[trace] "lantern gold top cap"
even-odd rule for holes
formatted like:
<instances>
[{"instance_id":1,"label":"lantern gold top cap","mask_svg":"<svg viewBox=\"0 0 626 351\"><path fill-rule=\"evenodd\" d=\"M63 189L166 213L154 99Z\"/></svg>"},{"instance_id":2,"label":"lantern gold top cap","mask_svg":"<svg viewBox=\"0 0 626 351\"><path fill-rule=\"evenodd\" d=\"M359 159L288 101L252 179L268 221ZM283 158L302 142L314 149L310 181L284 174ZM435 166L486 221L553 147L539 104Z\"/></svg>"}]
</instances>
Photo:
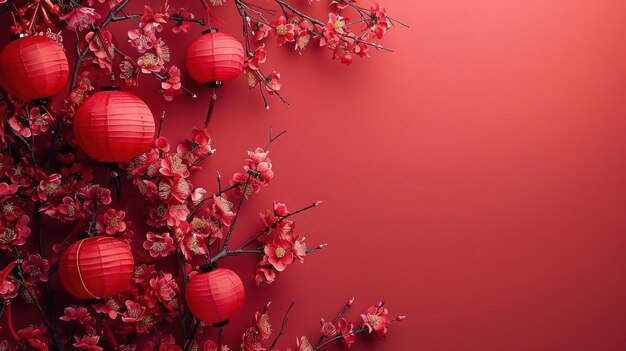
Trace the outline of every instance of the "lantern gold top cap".
<instances>
[{"instance_id":1,"label":"lantern gold top cap","mask_svg":"<svg viewBox=\"0 0 626 351\"><path fill-rule=\"evenodd\" d=\"M215 33L219 32L219 29L217 28L209 28L209 29L202 31L202 35L211 33Z\"/></svg>"}]
</instances>

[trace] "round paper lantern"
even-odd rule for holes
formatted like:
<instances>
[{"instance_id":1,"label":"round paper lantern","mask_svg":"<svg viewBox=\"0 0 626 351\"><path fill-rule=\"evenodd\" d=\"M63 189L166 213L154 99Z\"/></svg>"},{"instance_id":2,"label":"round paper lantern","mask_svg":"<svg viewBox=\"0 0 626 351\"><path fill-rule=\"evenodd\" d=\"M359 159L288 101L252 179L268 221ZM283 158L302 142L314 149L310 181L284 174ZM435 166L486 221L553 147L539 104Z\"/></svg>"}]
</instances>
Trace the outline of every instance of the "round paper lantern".
<instances>
[{"instance_id":1,"label":"round paper lantern","mask_svg":"<svg viewBox=\"0 0 626 351\"><path fill-rule=\"evenodd\" d=\"M129 93L118 91L118 88L105 88L106 90L94 94L79 106L73 121L75 136L82 150L94 159L103 162L123 162L134 158L145 152L150 146L153 140L155 131L155 123L153 115L147 105L139 98Z\"/></svg>"},{"instance_id":2,"label":"round paper lantern","mask_svg":"<svg viewBox=\"0 0 626 351\"><path fill-rule=\"evenodd\" d=\"M191 278L186 288L186 301L190 311L195 317L204 322L219 325L223 325L242 308L245 300L245 293L243 283L237 274L230 270L222 268L218 268L210 271L205 270L200 272Z\"/></svg>"},{"instance_id":3,"label":"round paper lantern","mask_svg":"<svg viewBox=\"0 0 626 351\"><path fill-rule=\"evenodd\" d=\"M243 71L244 63L244 50L242 44L234 38L223 33L218 32L217 29L210 29L203 32L203 35L195 39L189 46L187 50L186 61L187 70L191 77L196 81L214 87L218 87L222 86L224 81L232 80L238 76Z\"/></svg>"},{"instance_id":4,"label":"round paper lantern","mask_svg":"<svg viewBox=\"0 0 626 351\"><path fill-rule=\"evenodd\" d=\"M76 297L86 299L111 297L128 289L134 272L134 261L130 247L127 242L119 238L100 236L80 240L74 243L65 250L61 257L58 268L61 282L67 291Z\"/></svg>"},{"instance_id":5,"label":"round paper lantern","mask_svg":"<svg viewBox=\"0 0 626 351\"><path fill-rule=\"evenodd\" d=\"M10 95L24 101L47 99L61 92L66 85L69 75L68 61L62 47L55 41L44 36L29 36L22 34L6 45L0 53L0 80Z\"/></svg>"}]
</instances>

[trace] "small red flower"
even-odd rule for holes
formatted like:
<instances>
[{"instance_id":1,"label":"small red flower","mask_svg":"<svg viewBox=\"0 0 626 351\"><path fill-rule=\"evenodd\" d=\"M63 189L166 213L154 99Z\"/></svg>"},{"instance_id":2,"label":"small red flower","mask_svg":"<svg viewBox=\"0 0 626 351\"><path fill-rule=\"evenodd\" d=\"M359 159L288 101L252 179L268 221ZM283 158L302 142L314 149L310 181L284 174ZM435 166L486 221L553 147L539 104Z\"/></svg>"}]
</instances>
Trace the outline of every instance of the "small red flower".
<instances>
[{"instance_id":1,"label":"small red flower","mask_svg":"<svg viewBox=\"0 0 626 351\"><path fill-rule=\"evenodd\" d=\"M48 131L53 120L53 117L46 111L42 111L40 108L34 107L30 109L30 125L32 132L32 134L36 136L40 134Z\"/></svg>"},{"instance_id":2,"label":"small red flower","mask_svg":"<svg viewBox=\"0 0 626 351\"><path fill-rule=\"evenodd\" d=\"M349 347L356 342L356 334L355 336L353 332L354 330L354 326L352 322L348 322L345 318L341 318L337 323L337 330L344 336L342 337L344 344L348 347Z\"/></svg>"},{"instance_id":3,"label":"small red flower","mask_svg":"<svg viewBox=\"0 0 626 351\"><path fill-rule=\"evenodd\" d=\"M171 29L175 33L179 33L183 32L186 33L191 26L189 22L182 19L178 19L180 20L176 20L175 26ZM181 18L194 19L194 14L189 11L185 8L180 8L171 15L170 14L170 18L176 17Z\"/></svg>"},{"instance_id":4,"label":"small red flower","mask_svg":"<svg viewBox=\"0 0 626 351\"><path fill-rule=\"evenodd\" d=\"M270 75L266 77L265 87L267 91L270 95L272 95L280 90L282 86L282 84L280 80L280 73L276 72L277 71L273 71Z\"/></svg>"},{"instance_id":5,"label":"small red flower","mask_svg":"<svg viewBox=\"0 0 626 351\"><path fill-rule=\"evenodd\" d=\"M254 327L249 327L244 333L242 337L242 341L241 346L242 351L261 351L266 349L262 345L260 341L259 334L258 330Z\"/></svg>"},{"instance_id":6,"label":"small red flower","mask_svg":"<svg viewBox=\"0 0 626 351\"><path fill-rule=\"evenodd\" d=\"M329 338L331 338L337 335L337 329L335 325L331 322L329 322L325 321L322 317L321 322L321 333L324 337Z\"/></svg>"},{"instance_id":7,"label":"small red flower","mask_svg":"<svg viewBox=\"0 0 626 351\"><path fill-rule=\"evenodd\" d=\"M138 303L131 300L128 300L125 302L126 310L122 315L121 319L123 323L131 324L136 323L142 320L145 315L146 311L146 307L145 307Z\"/></svg>"},{"instance_id":8,"label":"small red flower","mask_svg":"<svg viewBox=\"0 0 626 351\"><path fill-rule=\"evenodd\" d=\"M265 44L264 44L260 46L253 52L253 56L249 59L248 58L247 64L249 68L254 70L258 70L260 67L259 65L265 62L266 62L267 56L265 50Z\"/></svg>"},{"instance_id":9,"label":"small red flower","mask_svg":"<svg viewBox=\"0 0 626 351\"><path fill-rule=\"evenodd\" d=\"M174 154L172 155L168 155L160 161L160 167L159 172L163 175L170 177L180 177L185 178L189 177L190 173L187 166L183 161L181 154Z\"/></svg>"},{"instance_id":10,"label":"small red flower","mask_svg":"<svg viewBox=\"0 0 626 351\"><path fill-rule=\"evenodd\" d=\"M59 18L68 22L68 29L75 31L81 31L87 28L101 18L101 17L93 8L80 6L73 9L73 10L59 17Z\"/></svg>"},{"instance_id":11,"label":"small red flower","mask_svg":"<svg viewBox=\"0 0 626 351\"><path fill-rule=\"evenodd\" d=\"M262 23L258 23L257 26L256 31L254 31L254 40L258 42L262 41L267 37L269 33L272 29L271 27L266 25Z\"/></svg>"},{"instance_id":12,"label":"small red flower","mask_svg":"<svg viewBox=\"0 0 626 351\"><path fill-rule=\"evenodd\" d=\"M118 233L122 233L127 230L127 226L124 221L125 215L125 211L117 211L114 209L108 209L103 216L103 221L105 228L106 234L111 235L115 235Z\"/></svg>"},{"instance_id":13,"label":"small red flower","mask_svg":"<svg viewBox=\"0 0 626 351\"><path fill-rule=\"evenodd\" d=\"M42 258L38 253L34 255L29 255L28 259L23 261L21 265L26 279L30 282L35 282L40 281L44 282L48 281L48 275L49 265L48 260Z\"/></svg>"},{"instance_id":14,"label":"small red flower","mask_svg":"<svg viewBox=\"0 0 626 351\"><path fill-rule=\"evenodd\" d=\"M47 329L43 324L39 326L30 326L22 329L17 332L18 336L21 340L26 340L30 346L37 350L44 351L48 351L52 341L47 337L45 336Z\"/></svg>"},{"instance_id":15,"label":"small red flower","mask_svg":"<svg viewBox=\"0 0 626 351\"><path fill-rule=\"evenodd\" d=\"M165 232L159 235L152 232L147 232L146 236L147 238L143 244L143 248L149 251L150 255L153 257L165 257L171 252L175 250L174 242L169 233Z\"/></svg>"},{"instance_id":16,"label":"small red flower","mask_svg":"<svg viewBox=\"0 0 626 351\"><path fill-rule=\"evenodd\" d=\"M366 313L361 315L364 322L363 326L367 327L370 334L373 332L379 337L384 338L387 332L389 325L391 321L387 309L381 306L372 306L368 308Z\"/></svg>"},{"instance_id":17,"label":"small red flower","mask_svg":"<svg viewBox=\"0 0 626 351\"><path fill-rule=\"evenodd\" d=\"M119 64L120 72L120 78L124 79L124 80L128 86L134 86L138 85L138 79L140 71L140 67L129 57L125 57L123 61Z\"/></svg>"},{"instance_id":18,"label":"small red flower","mask_svg":"<svg viewBox=\"0 0 626 351\"><path fill-rule=\"evenodd\" d=\"M154 34L154 32L150 31L145 31L141 29L136 28L134 29L128 30L127 34L129 39L128 41L132 46L136 48L138 52L143 54L147 50L152 49L157 40Z\"/></svg>"},{"instance_id":19,"label":"small red flower","mask_svg":"<svg viewBox=\"0 0 626 351\"><path fill-rule=\"evenodd\" d=\"M295 25L292 23L288 23L287 19L283 16L280 16L277 20L270 23L273 29L273 33L277 36L277 41L279 45L283 45L287 42L293 42L295 39Z\"/></svg>"},{"instance_id":20,"label":"small red flower","mask_svg":"<svg viewBox=\"0 0 626 351\"><path fill-rule=\"evenodd\" d=\"M153 53L148 52L140 56L137 61L137 65L141 68L141 72L145 74L157 73L161 71L164 67L164 63L162 59Z\"/></svg>"},{"instance_id":21,"label":"small red flower","mask_svg":"<svg viewBox=\"0 0 626 351\"><path fill-rule=\"evenodd\" d=\"M76 342L72 345L80 350L93 351L101 351L104 349L96 344L99 342L100 337L95 335L85 335L81 337L73 336Z\"/></svg>"},{"instance_id":22,"label":"small red flower","mask_svg":"<svg viewBox=\"0 0 626 351\"><path fill-rule=\"evenodd\" d=\"M281 239L275 239L272 243L265 246L264 252L267 257L267 261L279 272L286 270L287 265L292 264L294 260L294 256L291 250L293 247L292 243L287 240Z\"/></svg>"},{"instance_id":23,"label":"small red flower","mask_svg":"<svg viewBox=\"0 0 626 351\"><path fill-rule=\"evenodd\" d=\"M167 72L166 76L167 78L165 81L161 82L161 86L165 100L169 101L173 100L174 95L182 93L182 85L180 81L181 79L181 72L179 68L175 66L171 66Z\"/></svg>"}]
</instances>

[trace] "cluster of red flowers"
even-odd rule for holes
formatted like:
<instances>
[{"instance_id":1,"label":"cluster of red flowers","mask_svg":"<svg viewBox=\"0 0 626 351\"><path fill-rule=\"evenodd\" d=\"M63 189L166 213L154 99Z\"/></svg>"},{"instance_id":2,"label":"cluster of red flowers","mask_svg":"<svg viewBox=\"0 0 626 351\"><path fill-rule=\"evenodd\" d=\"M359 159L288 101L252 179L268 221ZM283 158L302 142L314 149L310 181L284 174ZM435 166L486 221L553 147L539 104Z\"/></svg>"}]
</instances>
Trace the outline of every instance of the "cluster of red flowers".
<instances>
[{"instance_id":1,"label":"cluster of red flowers","mask_svg":"<svg viewBox=\"0 0 626 351\"><path fill-rule=\"evenodd\" d=\"M170 64L170 50L159 35L168 23L174 33L186 33L193 23L205 24L186 8L171 9L166 0L157 10L147 6L141 14L129 14L122 11L128 0L94 0L72 1L60 6L44 0L28 2L14 13L15 21L12 31L46 36L62 44L61 31L67 28L78 37L77 56L69 90L59 111L42 101L36 105L15 100L0 87L0 209L0 292L11 340L0 340L0 350L36 349L43 350L70 344L77 350L100 351L108 347L123 351L191 349L229 351L227 346L209 336L210 326L198 322L195 336L182 341L158 332L162 322L182 321L183 329L194 324L181 294L196 265L214 263L223 257L250 254L260 257L255 273L257 285L270 284L289 266L326 245L318 245L308 249L303 236L296 232L294 215L317 206L320 201L291 213L283 203L275 202L272 209L260 214L262 229L237 249L228 246L242 203L273 181L274 171L268 148L276 138L271 136L267 145L247 152L241 171L229 178L229 187L223 188L219 176L217 191L213 193L192 184L190 175L200 169L200 163L215 152L207 129L193 129L190 138L173 147L164 137L157 137L149 150L137 158L112 169L84 159L71 129L62 127L71 123L76 110L91 94L101 77L120 76L128 85L136 85L141 74L151 75L160 82L162 95L168 100L187 89L181 85L181 70ZM331 49L334 57L348 64L353 54L366 55L368 47L382 48L371 40L380 39L395 21L387 16L384 9L376 4L367 10L356 5L354 0L335 0L327 23L306 15L282 0L274 0L284 14L270 21L258 16L255 5L235 0L244 19L247 57L246 68L249 84L277 97L281 88L280 74L274 70L265 75L260 68L266 61L265 40L274 35L280 45L293 44L298 52L312 42ZM63 306L63 315L55 315L42 305L54 305L48 282L57 271L59 255L82 235L114 236L131 243L135 234L126 212L117 208L113 191L101 185L104 178L119 185L119 173L125 173L147 201L145 221L148 228L133 248L139 253L131 288L113 297ZM349 322L341 316L351 301L332 322L322 322L322 337L315 347L304 337L298 338L295 350L304 351L318 350L329 341L342 340L349 346L360 332L385 337L389 324L404 317L391 318L381 303L362 314L363 322ZM263 350L272 333L267 307L255 315L252 325L244 333L241 345L242 350ZM63 238L54 238L52 257L45 257L42 215L72 227ZM131 56L123 53L106 27L110 22L132 20L138 26L127 31L128 41L138 55ZM21 329L13 327L11 304L34 303L41 315L41 320ZM341 14L348 7L359 14L362 20L351 22ZM359 36L350 29L353 23L364 23L366 28ZM163 268L168 260L180 266L173 272ZM115 335L122 335L128 344L119 345ZM108 15L98 12L98 7L108 7ZM131 342L136 335L142 335L141 342ZM251 42L258 46L251 51ZM60 329L56 323L68 326Z\"/></svg>"},{"instance_id":2,"label":"cluster of red flowers","mask_svg":"<svg viewBox=\"0 0 626 351\"><path fill-rule=\"evenodd\" d=\"M398 322L404 320L406 316L399 316L392 318L382 302L368 308L361 316L362 320L358 322L350 322L343 316L352 305L355 299L349 299L332 321L326 321L323 317L320 322L321 326L320 336L316 344L312 344L306 336L296 337L296 346L292 348L287 348L286 351L315 351L334 341L341 341L348 347L352 346L357 340L357 336L362 333L373 334L379 339L385 340L391 322ZM270 339L273 330L268 312L269 304L262 311L256 313L251 326L243 333L241 347L242 351L265 351L264 342ZM293 303L286 312L281 329L269 348L270 351L282 333L286 319L293 305Z\"/></svg>"}]
</instances>

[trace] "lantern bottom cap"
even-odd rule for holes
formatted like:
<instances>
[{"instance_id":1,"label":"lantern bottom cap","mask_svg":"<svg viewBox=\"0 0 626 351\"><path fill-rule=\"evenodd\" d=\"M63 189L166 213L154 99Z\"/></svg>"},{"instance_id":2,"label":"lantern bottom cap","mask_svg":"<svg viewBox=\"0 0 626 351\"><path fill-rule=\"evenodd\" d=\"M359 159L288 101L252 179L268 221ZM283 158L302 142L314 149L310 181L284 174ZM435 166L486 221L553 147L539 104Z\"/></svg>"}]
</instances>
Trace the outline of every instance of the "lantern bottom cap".
<instances>
[{"instance_id":1,"label":"lantern bottom cap","mask_svg":"<svg viewBox=\"0 0 626 351\"><path fill-rule=\"evenodd\" d=\"M222 327L226 326L229 322L229 320L225 320L225 321L218 322L216 323L212 323L212 326L220 328L221 327Z\"/></svg>"},{"instance_id":2,"label":"lantern bottom cap","mask_svg":"<svg viewBox=\"0 0 626 351\"><path fill-rule=\"evenodd\" d=\"M46 97L41 97L43 98L39 98L31 100L31 102L35 107L40 106L48 105L50 102L50 98Z\"/></svg>"},{"instance_id":3,"label":"lantern bottom cap","mask_svg":"<svg viewBox=\"0 0 626 351\"><path fill-rule=\"evenodd\" d=\"M222 81L212 81L207 83L207 86L211 88L219 88L223 86L224 84L224 82Z\"/></svg>"}]
</instances>

